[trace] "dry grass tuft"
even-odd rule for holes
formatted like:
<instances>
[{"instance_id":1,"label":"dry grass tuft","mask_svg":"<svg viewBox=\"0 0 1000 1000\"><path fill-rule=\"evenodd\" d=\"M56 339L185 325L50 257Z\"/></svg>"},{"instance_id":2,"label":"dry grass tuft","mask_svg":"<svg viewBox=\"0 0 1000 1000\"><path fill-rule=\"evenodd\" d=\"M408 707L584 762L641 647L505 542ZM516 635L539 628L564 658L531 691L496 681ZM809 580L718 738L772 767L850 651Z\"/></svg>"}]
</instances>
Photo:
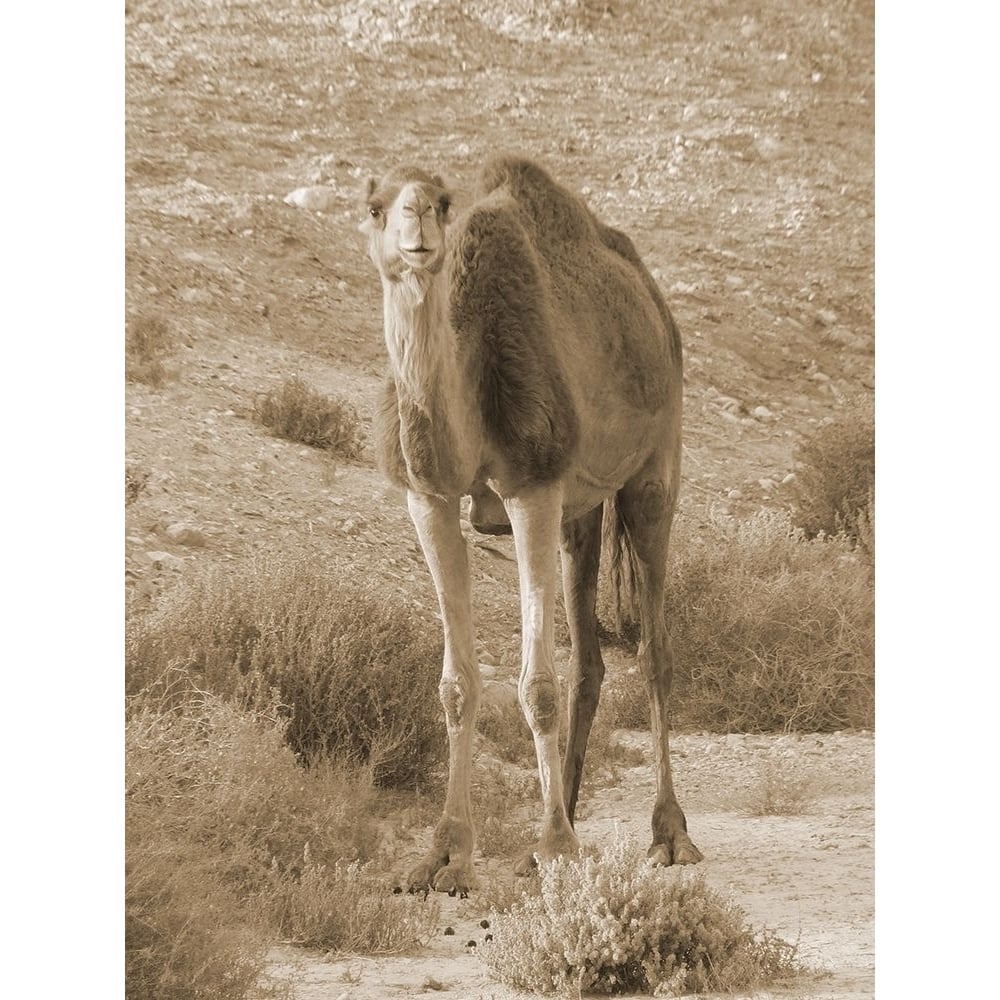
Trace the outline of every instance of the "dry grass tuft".
<instances>
[{"instance_id":1,"label":"dry grass tuft","mask_svg":"<svg viewBox=\"0 0 1000 1000\"><path fill-rule=\"evenodd\" d=\"M746 796L745 811L752 816L789 816L800 815L808 809L819 793L814 780L798 771L790 763L770 760L761 766L757 779Z\"/></svg>"},{"instance_id":2,"label":"dry grass tuft","mask_svg":"<svg viewBox=\"0 0 1000 1000\"><path fill-rule=\"evenodd\" d=\"M126 376L129 381L141 382L158 388L167 380L168 372L165 362L176 351L176 338L165 319L157 315L141 315L130 318L126 330Z\"/></svg>"},{"instance_id":3,"label":"dry grass tuft","mask_svg":"<svg viewBox=\"0 0 1000 1000\"><path fill-rule=\"evenodd\" d=\"M263 969L266 946L278 936L334 949L397 950L419 940L434 913L411 900L397 897L367 873L364 862L379 853L378 796L370 770L326 763L303 769L286 743L287 722L275 706L253 712L196 689L185 672L175 669L162 682L128 700L126 731L126 975L129 1000L168 1000L208 996L236 1000L251 994Z\"/></svg>"},{"instance_id":4,"label":"dry grass tuft","mask_svg":"<svg viewBox=\"0 0 1000 1000\"><path fill-rule=\"evenodd\" d=\"M327 396L311 388L300 378L294 377L285 381L281 387L262 396L255 403L254 415L256 420L280 437L331 452L346 459L357 459L364 448L364 436L359 415L353 405L344 400Z\"/></svg>"},{"instance_id":5,"label":"dry grass tuft","mask_svg":"<svg viewBox=\"0 0 1000 1000\"><path fill-rule=\"evenodd\" d=\"M288 879L275 866L272 870L272 881L259 898L263 914L290 943L342 953L355 953L376 955L397 954L428 942L437 929L440 907L436 896L394 894L384 880L372 875L369 868L356 862L328 867L311 862L307 850L294 879Z\"/></svg>"},{"instance_id":6,"label":"dry grass tuft","mask_svg":"<svg viewBox=\"0 0 1000 1000\"><path fill-rule=\"evenodd\" d=\"M871 531L874 505L875 465L875 424L874 399L869 396L856 398L843 407L830 422L818 428L803 441L797 452L799 464L794 485L795 505L795 522L810 538L822 533L829 535L843 533L855 543L864 531Z\"/></svg>"}]
</instances>

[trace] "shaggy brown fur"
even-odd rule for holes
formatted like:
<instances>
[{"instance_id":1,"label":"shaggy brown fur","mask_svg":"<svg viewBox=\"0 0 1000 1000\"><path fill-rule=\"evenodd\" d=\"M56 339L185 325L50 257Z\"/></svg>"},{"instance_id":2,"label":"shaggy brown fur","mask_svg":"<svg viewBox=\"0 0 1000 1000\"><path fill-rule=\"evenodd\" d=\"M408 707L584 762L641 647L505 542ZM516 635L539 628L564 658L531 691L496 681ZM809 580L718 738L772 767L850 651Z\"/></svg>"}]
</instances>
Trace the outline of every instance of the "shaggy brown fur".
<instances>
[{"instance_id":1,"label":"shaggy brown fur","mask_svg":"<svg viewBox=\"0 0 1000 1000\"><path fill-rule=\"evenodd\" d=\"M462 493L465 487L453 460L454 448L446 421L432 411L428 412L399 392L395 379L389 374L384 381L373 420L376 455L379 469L395 484L405 488L413 486L437 493Z\"/></svg>"},{"instance_id":2,"label":"shaggy brown fur","mask_svg":"<svg viewBox=\"0 0 1000 1000\"><path fill-rule=\"evenodd\" d=\"M503 198L478 203L458 227L450 255L450 315L460 346L469 358L470 375L480 404L485 433L507 463L515 479L531 486L560 478L570 463L580 435L575 406L551 346L552 306L541 263L513 207Z\"/></svg>"}]
</instances>

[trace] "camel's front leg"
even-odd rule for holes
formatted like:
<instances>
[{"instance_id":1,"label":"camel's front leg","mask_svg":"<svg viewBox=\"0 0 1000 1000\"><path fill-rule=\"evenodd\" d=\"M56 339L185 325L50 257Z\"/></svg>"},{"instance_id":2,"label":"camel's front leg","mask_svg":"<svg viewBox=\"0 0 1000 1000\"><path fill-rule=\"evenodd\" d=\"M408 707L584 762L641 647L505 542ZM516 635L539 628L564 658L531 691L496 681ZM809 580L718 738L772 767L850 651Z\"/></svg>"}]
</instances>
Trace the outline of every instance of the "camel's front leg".
<instances>
[{"instance_id":1,"label":"camel's front leg","mask_svg":"<svg viewBox=\"0 0 1000 1000\"><path fill-rule=\"evenodd\" d=\"M481 695L481 677L475 655L471 605L471 584L466 545L459 523L459 498L441 498L411 491L408 495L408 505L437 591L444 628L444 662L439 691L445 712L449 744L449 781L443 815L435 830L431 850L409 877L410 888L431 887L439 891L468 891L473 881L472 854L475 840L471 812L471 783L472 749L476 715Z\"/></svg>"},{"instance_id":2,"label":"camel's front leg","mask_svg":"<svg viewBox=\"0 0 1000 1000\"><path fill-rule=\"evenodd\" d=\"M534 738L538 763L543 805L542 829L538 844L515 867L519 874L527 874L534 865L534 855L547 859L578 852L579 844L567 816L563 789L558 742L560 710L559 682L554 663L554 619L556 584L556 564L562 514L562 490L557 485L543 487L504 501L514 534L519 573L522 620L522 668L519 685L520 701Z\"/></svg>"}]
</instances>

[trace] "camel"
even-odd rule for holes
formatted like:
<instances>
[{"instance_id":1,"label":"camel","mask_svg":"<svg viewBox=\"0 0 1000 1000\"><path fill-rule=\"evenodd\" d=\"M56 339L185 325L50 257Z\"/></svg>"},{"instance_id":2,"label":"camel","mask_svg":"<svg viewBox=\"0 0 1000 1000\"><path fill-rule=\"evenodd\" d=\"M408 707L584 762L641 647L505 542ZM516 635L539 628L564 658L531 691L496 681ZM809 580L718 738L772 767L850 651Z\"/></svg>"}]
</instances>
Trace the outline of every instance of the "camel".
<instances>
[{"instance_id":1,"label":"camel","mask_svg":"<svg viewBox=\"0 0 1000 1000\"><path fill-rule=\"evenodd\" d=\"M383 318L389 370L376 411L375 434L381 469L406 492L407 503L437 594L445 635L440 693L448 733L449 775L444 807L428 853L409 876L410 888L465 893L474 885L471 780L473 738L482 685L475 650L470 567L459 515L463 496L471 497L470 518L477 531L513 534L520 588L523 658L517 693L536 746L543 812L538 842L514 867L523 875L543 860L579 851L574 820L586 748L604 675L595 608L602 541L610 549L618 606L638 608L638 662L649 689L657 780L649 857L661 865L697 863L703 857L691 839L673 788L668 743L668 699L672 674L672 652L664 615L664 577L669 535L679 487L682 357L678 328L629 237L597 220L585 203L530 160L502 155L483 166L472 206L453 219L452 198L440 177L414 167L397 168L368 185L363 233L383 287ZM568 733L564 762L558 748L560 700L554 642L557 548L561 553L563 588L571 642Z\"/></svg>"}]
</instances>

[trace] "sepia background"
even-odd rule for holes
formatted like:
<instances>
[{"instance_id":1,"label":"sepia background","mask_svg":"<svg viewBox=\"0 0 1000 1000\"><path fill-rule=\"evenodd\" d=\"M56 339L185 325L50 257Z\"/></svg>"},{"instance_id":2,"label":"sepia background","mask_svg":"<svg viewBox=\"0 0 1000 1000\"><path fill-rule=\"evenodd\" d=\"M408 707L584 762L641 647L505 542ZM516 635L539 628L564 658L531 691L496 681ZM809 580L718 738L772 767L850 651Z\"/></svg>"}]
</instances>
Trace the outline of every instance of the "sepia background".
<instances>
[{"instance_id":1,"label":"sepia background","mask_svg":"<svg viewBox=\"0 0 1000 1000\"><path fill-rule=\"evenodd\" d=\"M815 974L791 989L794 996L871 997L874 987L873 525L867 496L874 388L874 4L861 2L457 2L206 3L165 0L126 4L126 491L127 691L137 698L169 667L192 670L215 701L194 727L214 726L239 749L258 723L228 717L238 686L221 665L231 651L215 628L305 612L286 606L289 589L310 594L312 620L366 599L374 610L350 619L362 638L415 628L412 644L390 650L402 675L419 650L421 692L389 687L379 698L414 714L429 742L398 744L427 763L414 775L370 741L322 749L369 765L369 784L343 774L315 794L353 796L340 815L342 852L390 885L419 853L433 820L434 780L445 732L435 697L437 605L403 502L375 470L366 432L385 364L379 283L357 232L365 180L403 162L443 174L463 209L482 160L497 150L527 154L584 197L597 216L628 233L665 294L685 342L683 487L672 561L670 608L678 666L674 775L709 884L732 897L753 921L793 941ZM536 819L529 739L519 728L514 684L520 659L516 569L509 540L477 537L468 525L480 651L487 687L477 784L483 880L499 895L507 851ZM433 980L461 997L509 996L466 942L483 939L484 899L442 900L421 949L376 958L359 948L325 961L338 942L293 948L294 932L241 942L271 976L297 975L300 998L415 996ZM578 830L599 848L626 834L645 840L654 793L645 720L628 637L608 637L608 682ZM126 745L156 765L157 715L146 702ZM288 867L316 837L303 831L265 846ZM159 849L137 811L129 828L140 859ZM200 876L178 896L180 912L211 898ZM288 685L288 671L261 666L261 685ZM245 635L241 649L257 670L264 654ZM830 482L861 489L846 509ZM232 901L233 930L254 922ZM334 724L313 704L314 731ZM309 812L311 802L267 806ZM264 808L253 822L281 822Z\"/></svg>"}]
</instances>

